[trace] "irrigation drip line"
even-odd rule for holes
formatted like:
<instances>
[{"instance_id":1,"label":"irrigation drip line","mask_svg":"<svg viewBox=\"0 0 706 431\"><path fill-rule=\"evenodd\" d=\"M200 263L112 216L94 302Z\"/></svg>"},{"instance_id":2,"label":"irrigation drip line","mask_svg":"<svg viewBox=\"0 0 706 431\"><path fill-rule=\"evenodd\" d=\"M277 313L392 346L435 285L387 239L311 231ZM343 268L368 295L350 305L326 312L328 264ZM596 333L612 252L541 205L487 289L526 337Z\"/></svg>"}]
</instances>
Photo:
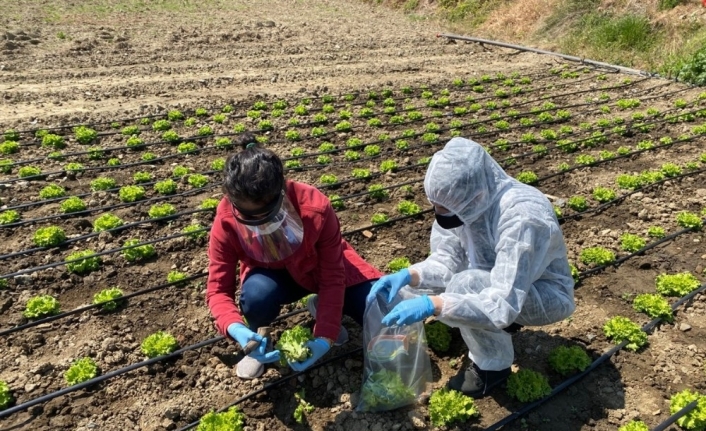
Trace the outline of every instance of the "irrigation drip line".
<instances>
[{"instance_id":1,"label":"irrigation drip line","mask_svg":"<svg viewBox=\"0 0 706 431\"><path fill-rule=\"evenodd\" d=\"M94 232L84 235L68 239L58 245L59 246L65 246L65 245L99 236L103 232L107 232L112 234L138 226L153 223L158 223L197 213L211 211L204 209L197 209L195 210L189 210L162 217L128 223L117 227L99 232ZM0 255L0 261L3 260L14 257L34 253L34 252L48 250L55 247L36 247L34 248L24 250L3 255ZM188 233L200 232L196 230Z\"/></svg>"},{"instance_id":2,"label":"irrigation drip line","mask_svg":"<svg viewBox=\"0 0 706 431\"><path fill-rule=\"evenodd\" d=\"M592 60L574 56L518 45L478 38L451 34L443 34L437 34L437 37L443 37L448 39L465 41L491 45L523 51L559 57L569 61L577 62L585 65L589 65L601 69L605 69L614 70L629 74L652 77L660 77L659 75L644 71Z\"/></svg>"},{"instance_id":3,"label":"irrigation drip line","mask_svg":"<svg viewBox=\"0 0 706 431\"><path fill-rule=\"evenodd\" d=\"M86 259L112 254L125 250L178 238L191 235L201 231L210 230L211 225L191 232L174 234L138 243L134 245L121 247L94 253L95 254L74 259L57 262L25 269L8 274L0 275L0 280L14 277L60 266L85 260ZM427 210L423 210L417 213L391 219L383 223L373 224L351 231L341 233L342 236L349 235L376 227L390 224L396 221L418 216L433 211L432 208ZM142 224L142 222L136 222L136 224ZM170 218L175 216L167 216Z\"/></svg>"},{"instance_id":4,"label":"irrigation drip line","mask_svg":"<svg viewBox=\"0 0 706 431\"><path fill-rule=\"evenodd\" d=\"M693 410L698 406L698 400L695 400L687 405L671 416L654 428L653 427L652 431L664 431L682 417L689 413Z\"/></svg>"},{"instance_id":5,"label":"irrigation drip line","mask_svg":"<svg viewBox=\"0 0 706 431\"><path fill-rule=\"evenodd\" d=\"M139 117L131 117L100 122L87 122L61 126L36 128L20 130L14 130L18 133L22 134L35 133L41 130L51 131L72 129L81 126L90 127L104 125L110 125L114 123L119 123L123 124L148 118L168 117L169 110L165 113L144 115ZM521 76L506 76L501 78L497 76L488 80L479 81L479 84L489 84L507 79L517 80L526 77L537 77L541 78L547 75L543 72L536 72ZM357 91L345 93L334 95L311 96L307 99L322 100L323 104L323 97L330 96L338 100L350 94L354 94L356 99L363 95L363 92ZM195 115L195 109L181 110L184 115L190 114ZM234 114L231 118L242 118L246 115L238 114ZM351 104L355 106L364 104L366 102L360 101ZM406 98L407 94L403 96L399 96L398 100ZM253 107L241 107L245 111ZM277 101L265 102L271 105ZM235 102L236 106L245 101ZM440 87L445 86L442 84L437 84L436 86ZM222 107L220 113L226 114L229 112L223 112ZM453 87L460 89L457 85Z\"/></svg>"},{"instance_id":6,"label":"irrigation drip line","mask_svg":"<svg viewBox=\"0 0 706 431\"><path fill-rule=\"evenodd\" d=\"M485 431L495 431L503 427L525 415L537 407L538 407L587 375L594 370L600 365L609 359L616 353L624 348L629 342L629 340L625 340L615 346L595 360L590 366L580 373L569 378L552 389L551 393L545 397L531 403L525 406L519 410L509 415L485 429ZM706 289L706 283L697 289L684 296L670 307L674 311L683 303L692 298ZM642 327L643 331L648 332L656 326L662 319L658 317Z\"/></svg>"},{"instance_id":7,"label":"irrigation drip line","mask_svg":"<svg viewBox=\"0 0 706 431\"><path fill-rule=\"evenodd\" d=\"M106 303L98 303L81 307L68 311L41 319L28 322L28 323L3 330L0 330L0 336L9 335L13 333L58 320L75 314L79 314L97 308L101 308ZM178 281L165 283L154 286L122 296L114 300L108 302L120 303L129 299L159 290L191 281L208 275L208 272L202 272L187 277Z\"/></svg>"},{"instance_id":8,"label":"irrigation drip line","mask_svg":"<svg viewBox=\"0 0 706 431\"><path fill-rule=\"evenodd\" d=\"M161 140L149 143L144 143L138 146L132 147L127 146L106 148L101 150L106 153L119 150L145 148L151 146L167 144L172 146L174 142ZM225 134L201 136L201 135L180 138L180 142L194 142L211 138L234 136L239 133L225 133ZM582 90L554 95L551 98L557 98L597 91L594 89ZM44 160L52 158L48 157L13 162L8 166L15 166ZM538 98L508 106L507 108L511 108L542 101L547 101L543 98ZM645 80L645 79L628 84L624 84L608 87L602 90L621 89L636 84ZM593 103L568 105L538 112L550 111L556 109L562 109L589 105ZM83 151L63 154L62 157L83 155L92 153L92 151ZM412 124L419 121L429 120L429 116L421 119L409 121L404 123L396 124L395 126ZM33 178L60 173L65 171L55 171L25 178ZM308 122L297 127L302 128L323 123L317 122ZM660 85L643 90L641 92L648 92L666 85L661 83ZM205 149L214 148L212 146L181 154L184 154L199 152ZM104 169L113 167L90 167L85 169ZM12 179L13 180L0 181L0 185L9 181L18 181L22 178ZM548 88L552 86L545 86L547 87L530 90L533 91L539 91ZM403 109L402 112L413 111L417 109L416 107L412 109ZM450 104L454 106L463 103L458 101ZM151 160L153 161L162 160L166 157L162 157ZM488 96L479 100L490 99L494 97ZM132 165L141 164L145 163L145 161L131 164ZM480 124L493 120L483 120ZM523 115L531 115L535 113L526 113ZM324 135L335 133L330 131ZM652 97L665 97L663 95ZM311 156L307 154L301 157ZM178 155L169 155L173 157Z\"/></svg>"},{"instance_id":9,"label":"irrigation drip line","mask_svg":"<svg viewBox=\"0 0 706 431\"><path fill-rule=\"evenodd\" d=\"M216 343L226 339L226 336L218 336L180 349L168 354L153 358L124 367L99 376L84 382L44 395L8 409L0 410L0 418L6 417L18 412L25 410L35 405L51 400L60 396L86 388L98 383L103 382L131 371L151 365L163 361L176 358L186 352L199 349ZM274 322L280 321L288 317L307 311L306 308L300 308L287 313L282 314L275 318ZM318 367L324 364L319 364L314 367ZM347 354L353 353L349 351ZM326 363L330 362L327 359Z\"/></svg>"},{"instance_id":10,"label":"irrigation drip line","mask_svg":"<svg viewBox=\"0 0 706 431\"><path fill-rule=\"evenodd\" d=\"M697 228L685 228L646 245L640 249L623 257L619 258L612 262L589 269L580 273L579 278L581 279L610 267L618 266L630 258L648 251L685 233L697 231ZM706 223L706 219L702 219L702 223Z\"/></svg>"},{"instance_id":11,"label":"irrigation drip line","mask_svg":"<svg viewBox=\"0 0 706 431\"><path fill-rule=\"evenodd\" d=\"M153 358L148 360L133 364L123 368L110 372L76 385L65 388L37 398L5 410L0 411L0 418L6 417L18 412L25 410L35 405L49 401L60 396L86 388L93 385L113 378L134 370L176 357L188 351L199 349L215 343L225 339L225 336L219 336L178 350L170 354Z\"/></svg>"},{"instance_id":12,"label":"irrigation drip line","mask_svg":"<svg viewBox=\"0 0 706 431\"><path fill-rule=\"evenodd\" d=\"M60 218L74 218L80 215L87 215L93 212L100 211L107 211L118 208L135 206L142 204L149 203L171 198L188 196L192 194L197 194L220 186L220 184L212 184L203 187L189 190L176 194L165 196L158 196L142 200L131 202L122 202L117 204L83 210L69 213L59 214L30 219L22 220L10 224L0 225L0 229L4 229L21 226L27 224L40 222Z\"/></svg>"},{"instance_id":13,"label":"irrigation drip line","mask_svg":"<svg viewBox=\"0 0 706 431\"><path fill-rule=\"evenodd\" d=\"M251 392L216 411L216 413L224 412L230 408L239 404L259 394L279 386L290 380L306 373L309 371L319 368L330 363L358 353L362 353L363 348L357 348L352 350L327 359L317 363L302 372L294 372L271 383L266 384L261 388ZM177 431L185 431L198 426L201 420L199 420L186 425L183 427L178 429Z\"/></svg>"},{"instance_id":14,"label":"irrigation drip line","mask_svg":"<svg viewBox=\"0 0 706 431\"><path fill-rule=\"evenodd\" d=\"M608 207L616 204L632 195L646 190L652 187L666 182L700 174L706 172L706 168L671 177L667 177L662 180L642 186L629 192L617 197L614 199L607 202L603 203L597 207L563 217L559 217L559 221L566 221L577 218L595 212L597 213Z\"/></svg>"}]
</instances>

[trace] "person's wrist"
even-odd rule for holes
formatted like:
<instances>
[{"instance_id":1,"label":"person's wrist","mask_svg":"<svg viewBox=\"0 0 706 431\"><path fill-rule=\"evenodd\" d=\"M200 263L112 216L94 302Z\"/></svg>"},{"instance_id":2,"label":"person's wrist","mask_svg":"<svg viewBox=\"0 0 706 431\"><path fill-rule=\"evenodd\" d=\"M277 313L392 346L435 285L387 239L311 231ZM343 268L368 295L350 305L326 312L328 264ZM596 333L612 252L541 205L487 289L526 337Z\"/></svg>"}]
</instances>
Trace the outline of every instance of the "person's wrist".
<instances>
[{"instance_id":1,"label":"person's wrist","mask_svg":"<svg viewBox=\"0 0 706 431\"><path fill-rule=\"evenodd\" d=\"M330 338L326 337L317 337L320 339L326 342L327 343L329 348L333 346L334 342L334 340Z\"/></svg>"}]
</instances>

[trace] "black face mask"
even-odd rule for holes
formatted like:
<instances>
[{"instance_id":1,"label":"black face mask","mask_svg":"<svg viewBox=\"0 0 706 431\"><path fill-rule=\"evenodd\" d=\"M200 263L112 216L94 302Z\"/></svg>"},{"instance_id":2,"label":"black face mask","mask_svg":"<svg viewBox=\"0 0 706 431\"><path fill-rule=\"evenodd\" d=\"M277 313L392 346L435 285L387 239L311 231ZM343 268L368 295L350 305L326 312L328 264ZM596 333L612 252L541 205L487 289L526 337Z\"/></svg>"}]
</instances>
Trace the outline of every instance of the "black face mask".
<instances>
[{"instance_id":1,"label":"black face mask","mask_svg":"<svg viewBox=\"0 0 706 431\"><path fill-rule=\"evenodd\" d=\"M442 228L447 229L451 229L459 227L463 225L463 221L456 215L442 215L435 213L435 218L437 222Z\"/></svg>"}]
</instances>

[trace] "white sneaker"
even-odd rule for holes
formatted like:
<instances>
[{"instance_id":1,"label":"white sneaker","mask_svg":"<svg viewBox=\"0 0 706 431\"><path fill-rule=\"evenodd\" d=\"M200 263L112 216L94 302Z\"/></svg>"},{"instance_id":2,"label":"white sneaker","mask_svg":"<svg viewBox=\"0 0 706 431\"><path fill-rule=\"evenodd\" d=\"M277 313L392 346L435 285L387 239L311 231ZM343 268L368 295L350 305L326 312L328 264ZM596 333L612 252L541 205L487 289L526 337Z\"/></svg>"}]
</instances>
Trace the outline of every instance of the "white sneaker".
<instances>
[{"instance_id":1,"label":"white sneaker","mask_svg":"<svg viewBox=\"0 0 706 431\"><path fill-rule=\"evenodd\" d=\"M259 377L263 374L264 370L264 365L257 360L249 356L245 356L236 366L236 375L243 379L254 379Z\"/></svg>"},{"instance_id":2,"label":"white sneaker","mask_svg":"<svg viewBox=\"0 0 706 431\"><path fill-rule=\"evenodd\" d=\"M313 294L315 295L311 295L307 301L307 309L313 318L316 319L316 311L318 303L318 295ZM341 328L337 338L335 342L334 341L334 346L341 346L349 341L349 336L347 331L345 327L341 325Z\"/></svg>"}]
</instances>

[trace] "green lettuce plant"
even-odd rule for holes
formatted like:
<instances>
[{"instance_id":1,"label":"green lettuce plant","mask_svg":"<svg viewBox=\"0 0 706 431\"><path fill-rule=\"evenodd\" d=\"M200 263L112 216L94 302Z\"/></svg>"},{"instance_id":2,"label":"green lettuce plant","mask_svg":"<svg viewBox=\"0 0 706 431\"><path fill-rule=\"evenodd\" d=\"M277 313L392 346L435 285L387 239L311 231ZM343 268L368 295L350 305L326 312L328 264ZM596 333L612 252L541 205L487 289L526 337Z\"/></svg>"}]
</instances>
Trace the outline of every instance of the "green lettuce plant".
<instances>
[{"instance_id":1,"label":"green lettuce plant","mask_svg":"<svg viewBox=\"0 0 706 431\"><path fill-rule=\"evenodd\" d=\"M71 386L87 381L94 378L98 375L98 367L95 361L89 357L84 357L72 363L71 367L65 372L64 377L68 385Z\"/></svg>"},{"instance_id":2,"label":"green lettuce plant","mask_svg":"<svg viewBox=\"0 0 706 431\"><path fill-rule=\"evenodd\" d=\"M51 184L41 189L39 195L40 199L48 199L57 198L65 196L66 192L64 188L56 184Z\"/></svg>"},{"instance_id":3,"label":"green lettuce plant","mask_svg":"<svg viewBox=\"0 0 706 431\"><path fill-rule=\"evenodd\" d=\"M91 191L103 191L111 189L116 187L116 182L113 178L103 177L99 177L92 181L91 182Z\"/></svg>"},{"instance_id":4,"label":"green lettuce plant","mask_svg":"<svg viewBox=\"0 0 706 431\"><path fill-rule=\"evenodd\" d=\"M34 234L33 239L34 244L40 247L53 247L57 246L62 243L66 240L66 235L63 229L57 226L50 226L37 229Z\"/></svg>"},{"instance_id":5,"label":"green lettuce plant","mask_svg":"<svg viewBox=\"0 0 706 431\"><path fill-rule=\"evenodd\" d=\"M626 349L633 351L637 351L648 342L647 335L638 325L627 318L620 316L615 316L606 323L603 328L605 336L618 344L619 344L626 340L630 342L626 345Z\"/></svg>"},{"instance_id":6,"label":"green lettuce plant","mask_svg":"<svg viewBox=\"0 0 706 431\"><path fill-rule=\"evenodd\" d=\"M70 254L66 257L66 262L77 260L74 262L66 263L67 270L72 273L75 273L80 275L84 275L96 270L99 269L102 259L98 256L94 256L95 252L91 250L86 250L82 251L78 251Z\"/></svg>"},{"instance_id":7,"label":"green lettuce plant","mask_svg":"<svg viewBox=\"0 0 706 431\"><path fill-rule=\"evenodd\" d=\"M548 360L550 365L555 371L564 376L571 374L577 371L584 371L592 362L590 358L584 349L578 346L573 346L569 347L563 346L559 346L550 352Z\"/></svg>"},{"instance_id":8,"label":"green lettuce plant","mask_svg":"<svg viewBox=\"0 0 706 431\"><path fill-rule=\"evenodd\" d=\"M152 205L148 212L149 218L159 218L168 216L176 214L177 210L172 204L165 202L161 203Z\"/></svg>"},{"instance_id":9,"label":"green lettuce plant","mask_svg":"<svg viewBox=\"0 0 706 431\"><path fill-rule=\"evenodd\" d=\"M403 200L398 204L397 208L400 213L404 215L412 215L417 214L422 211L419 206L415 203L407 200Z\"/></svg>"},{"instance_id":10,"label":"green lettuce plant","mask_svg":"<svg viewBox=\"0 0 706 431\"><path fill-rule=\"evenodd\" d=\"M297 406L293 412L293 416L296 422L300 424L304 423L306 418L306 414L313 412L314 406L305 400L305 391L303 387L301 390L295 393L295 398L297 401Z\"/></svg>"},{"instance_id":11,"label":"green lettuce plant","mask_svg":"<svg viewBox=\"0 0 706 431\"><path fill-rule=\"evenodd\" d=\"M311 355L311 351L306 345L307 341L313 340L313 336L310 329L307 328L300 325L297 325L289 329L283 331L275 347L277 349L281 351L283 364L290 362L300 362L307 359Z\"/></svg>"},{"instance_id":12,"label":"green lettuce plant","mask_svg":"<svg viewBox=\"0 0 706 431\"><path fill-rule=\"evenodd\" d=\"M152 358L169 354L175 351L178 347L178 343L174 336L162 331L159 331L150 335L144 339L141 345L141 350L147 357Z\"/></svg>"},{"instance_id":13,"label":"green lettuce plant","mask_svg":"<svg viewBox=\"0 0 706 431\"><path fill-rule=\"evenodd\" d=\"M110 213L102 214L98 219L96 219L93 224L94 228L94 232L100 232L108 230L114 229L123 225L124 221L120 218Z\"/></svg>"},{"instance_id":14,"label":"green lettuce plant","mask_svg":"<svg viewBox=\"0 0 706 431\"><path fill-rule=\"evenodd\" d=\"M200 421L196 431L243 431L243 426L245 418L245 415L240 412L236 406L231 407L225 412L220 413L210 412L203 416Z\"/></svg>"},{"instance_id":15,"label":"green lettuce plant","mask_svg":"<svg viewBox=\"0 0 706 431\"><path fill-rule=\"evenodd\" d=\"M667 322L673 322L673 311L667 300L660 295L647 293L636 296L633 302L633 307L636 311L645 313L652 318L656 318L658 317Z\"/></svg>"},{"instance_id":16,"label":"green lettuce plant","mask_svg":"<svg viewBox=\"0 0 706 431\"><path fill-rule=\"evenodd\" d=\"M119 193L119 199L123 202L127 203L136 201L144 198L145 194L145 190L143 187L131 185L132 186L124 186L120 188Z\"/></svg>"},{"instance_id":17,"label":"green lettuce plant","mask_svg":"<svg viewBox=\"0 0 706 431\"><path fill-rule=\"evenodd\" d=\"M5 381L0 380L0 411L4 410L11 405L14 400L10 389L8 385Z\"/></svg>"},{"instance_id":18,"label":"green lettuce plant","mask_svg":"<svg viewBox=\"0 0 706 431\"><path fill-rule=\"evenodd\" d=\"M445 388L434 391L429 400L429 409L430 419L433 425L439 427L445 426L455 422L465 422L470 418L479 416L480 414L472 398L454 390Z\"/></svg>"},{"instance_id":19,"label":"green lettuce plant","mask_svg":"<svg viewBox=\"0 0 706 431\"><path fill-rule=\"evenodd\" d=\"M706 430L706 395L686 389L673 395L670 399L670 414L675 414L692 402L697 401L697 407L677 420L677 424L682 428L688 430L702 431Z\"/></svg>"},{"instance_id":20,"label":"green lettuce plant","mask_svg":"<svg viewBox=\"0 0 706 431\"><path fill-rule=\"evenodd\" d=\"M605 265L611 263L615 260L615 254L611 251L602 247L589 247L581 251L580 258L581 262L587 265L593 265L598 266Z\"/></svg>"},{"instance_id":21,"label":"green lettuce plant","mask_svg":"<svg viewBox=\"0 0 706 431\"><path fill-rule=\"evenodd\" d=\"M387 266L390 272L396 272L401 270L410 266L411 264L408 258L406 257L400 257L398 258L392 259L388 264Z\"/></svg>"},{"instance_id":22,"label":"green lettuce plant","mask_svg":"<svg viewBox=\"0 0 706 431\"><path fill-rule=\"evenodd\" d=\"M685 295L698 288L701 283L694 275L689 272L685 272L681 273L669 275L667 274L661 274L656 277L656 289L659 294L667 296L675 296L680 297Z\"/></svg>"},{"instance_id":23,"label":"green lettuce plant","mask_svg":"<svg viewBox=\"0 0 706 431\"><path fill-rule=\"evenodd\" d=\"M107 311L112 311L118 308L120 304L120 300L123 296L123 291L117 287L112 288L104 289L94 295L93 300L93 304L101 304L102 310Z\"/></svg>"},{"instance_id":24,"label":"green lettuce plant","mask_svg":"<svg viewBox=\"0 0 706 431\"><path fill-rule=\"evenodd\" d=\"M53 315L59 313L60 309L60 305L57 299L49 295L39 295L34 297L33 297L27 302L26 307L23 313L24 317L32 319Z\"/></svg>"},{"instance_id":25,"label":"green lettuce plant","mask_svg":"<svg viewBox=\"0 0 706 431\"><path fill-rule=\"evenodd\" d=\"M83 200L76 196L72 196L66 200L61 203L60 208L61 212L65 214L75 212L82 211L86 209L86 205Z\"/></svg>"},{"instance_id":26,"label":"green lettuce plant","mask_svg":"<svg viewBox=\"0 0 706 431\"><path fill-rule=\"evenodd\" d=\"M141 243L139 239L128 239L123 245L123 247L133 247L123 250L122 249L122 254L125 259L129 262L134 262L144 260L149 258L155 255L156 253L155 247L152 244L136 245Z\"/></svg>"},{"instance_id":27,"label":"green lettuce plant","mask_svg":"<svg viewBox=\"0 0 706 431\"><path fill-rule=\"evenodd\" d=\"M432 349L437 352L445 352L449 349L452 337L451 334L450 327L439 321L435 321L424 325L427 342Z\"/></svg>"},{"instance_id":28,"label":"green lettuce plant","mask_svg":"<svg viewBox=\"0 0 706 431\"><path fill-rule=\"evenodd\" d=\"M404 384L399 374L391 371L383 369L368 376L361 388L361 396L365 411L378 411L387 410L409 404L413 403L415 399L415 395L411 388Z\"/></svg>"},{"instance_id":29,"label":"green lettuce plant","mask_svg":"<svg viewBox=\"0 0 706 431\"><path fill-rule=\"evenodd\" d=\"M537 400L551 394L551 388L546 377L540 373L529 369L523 369L510 375L507 381L507 391L510 396L522 402L529 402Z\"/></svg>"},{"instance_id":30,"label":"green lettuce plant","mask_svg":"<svg viewBox=\"0 0 706 431\"><path fill-rule=\"evenodd\" d=\"M643 422L638 420L634 420L622 426L617 430L619 431L649 431L649 429L647 425Z\"/></svg>"}]
</instances>

